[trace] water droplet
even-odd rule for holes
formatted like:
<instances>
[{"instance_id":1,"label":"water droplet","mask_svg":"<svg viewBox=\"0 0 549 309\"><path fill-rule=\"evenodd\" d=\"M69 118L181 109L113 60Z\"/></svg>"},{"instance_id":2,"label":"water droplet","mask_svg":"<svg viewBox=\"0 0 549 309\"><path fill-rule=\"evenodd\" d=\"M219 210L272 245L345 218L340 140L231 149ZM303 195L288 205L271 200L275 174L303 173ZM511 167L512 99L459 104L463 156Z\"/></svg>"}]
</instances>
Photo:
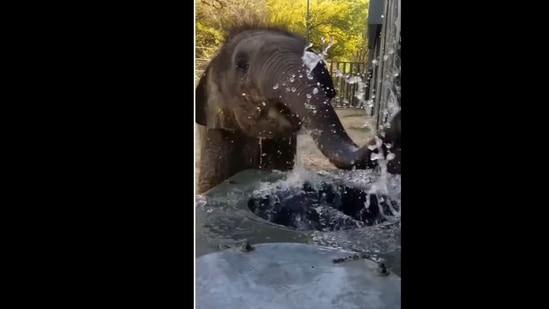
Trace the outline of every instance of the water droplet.
<instances>
[{"instance_id":1,"label":"water droplet","mask_svg":"<svg viewBox=\"0 0 549 309\"><path fill-rule=\"evenodd\" d=\"M312 96L312 95L308 93L307 92L306 97L310 99Z\"/></svg>"},{"instance_id":2,"label":"water droplet","mask_svg":"<svg viewBox=\"0 0 549 309\"><path fill-rule=\"evenodd\" d=\"M286 92L290 92L290 88L288 87L286 87Z\"/></svg>"},{"instance_id":3,"label":"water droplet","mask_svg":"<svg viewBox=\"0 0 549 309\"><path fill-rule=\"evenodd\" d=\"M395 158L395 154L393 153L389 153L387 156L387 160L393 160Z\"/></svg>"},{"instance_id":4,"label":"water droplet","mask_svg":"<svg viewBox=\"0 0 549 309\"><path fill-rule=\"evenodd\" d=\"M373 59L375 60L372 60L372 64L377 65L378 64L378 60L377 59Z\"/></svg>"},{"instance_id":5,"label":"water droplet","mask_svg":"<svg viewBox=\"0 0 549 309\"><path fill-rule=\"evenodd\" d=\"M390 57L388 55L384 55L383 58L384 62L385 61Z\"/></svg>"},{"instance_id":6,"label":"water droplet","mask_svg":"<svg viewBox=\"0 0 549 309\"><path fill-rule=\"evenodd\" d=\"M318 92L318 88L315 87L313 90L313 94L315 94L315 96Z\"/></svg>"},{"instance_id":7,"label":"water droplet","mask_svg":"<svg viewBox=\"0 0 549 309\"><path fill-rule=\"evenodd\" d=\"M375 153L371 155L371 160L374 160L383 159L383 156L379 154Z\"/></svg>"},{"instance_id":8,"label":"water droplet","mask_svg":"<svg viewBox=\"0 0 549 309\"><path fill-rule=\"evenodd\" d=\"M292 76L290 79L290 82L292 82L292 84L295 80L294 76L293 78Z\"/></svg>"},{"instance_id":9,"label":"water droplet","mask_svg":"<svg viewBox=\"0 0 549 309\"><path fill-rule=\"evenodd\" d=\"M296 88L294 87L292 87L291 91L294 92L296 91Z\"/></svg>"},{"instance_id":10,"label":"water droplet","mask_svg":"<svg viewBox=\"0 0 549 309\"><path fill-rule=\"evenodd\" d=\"M242 96L246 96L246 93L242 93Z\"/></svg>"},{"instance_id":11,"label":"water droplet","mask_svg":"<svg viewBox=\"0 0 549 309\"><path fill-rule=\"evenodd\" d=\"M260 103L263 105L261 106L266 106L266 103L264 102Z\"/></svg>"},{"instance_id":12,"label":"water droplet","mask_svg":"<svg viewBox=\"0 0 549 309\"><path fill-rule=\"evenodd\" d=\"M301 78L304 76L301 74L299 74L298 77Z\"/></svg>"},{"instance_id":13,"label":"water droplet","mask_svg":"<svg viewBox=\"0 0 549 309\"><path fill-rule=\"evenodd\" d=\"M394 54L395 50L392 48L390 48L388 52L389 56L390 55Z\"/></svg>"},{"instance_id":14,"label":"water droplet","mask_svg":"<svg viewBox=\"0 0 549 309\"><path fill-rule=\"evenodd\" d=\"M275 84L273 87L273 89L278 89L279 88L279 84Z\"/></svg>"}]
</instances>

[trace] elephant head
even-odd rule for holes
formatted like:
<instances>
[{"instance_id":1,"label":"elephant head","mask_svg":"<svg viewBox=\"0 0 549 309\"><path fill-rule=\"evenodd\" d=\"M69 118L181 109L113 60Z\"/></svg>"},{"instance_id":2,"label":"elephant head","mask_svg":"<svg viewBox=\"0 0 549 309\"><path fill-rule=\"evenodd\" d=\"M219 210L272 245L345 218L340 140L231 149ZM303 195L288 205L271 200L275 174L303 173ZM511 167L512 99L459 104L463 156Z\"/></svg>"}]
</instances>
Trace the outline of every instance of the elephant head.
<instances>
[{"instance_id":1,"label":"elephant head","mask_svg":"<svg viewBox=\"0 0 549 309\"><path fill-rule=\"evenodd\" d=\"M347 134L329 101L335 94L330 76L319 56L307 51L307 44L303 37L283 29L252 27L242 27L232 30L216 56L212 59L200 80L196 90L196 122L210 129L222 129L242 132L250 137L272 139L294 133L302 127L306 128L319 149L337 168L344 169L356 168L361 169L374 167L375 162L370 160L371 150L368 146L358 147Z\"/></svg>"}]
</instances>

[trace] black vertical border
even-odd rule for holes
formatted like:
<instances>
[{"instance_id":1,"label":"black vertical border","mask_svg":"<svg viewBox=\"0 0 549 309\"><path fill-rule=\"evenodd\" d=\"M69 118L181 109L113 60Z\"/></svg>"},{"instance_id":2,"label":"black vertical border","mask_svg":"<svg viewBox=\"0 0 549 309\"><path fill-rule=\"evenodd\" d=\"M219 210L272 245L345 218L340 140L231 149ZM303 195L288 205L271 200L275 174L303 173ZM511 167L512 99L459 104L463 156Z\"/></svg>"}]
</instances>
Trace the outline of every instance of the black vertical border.
<instances>
[{"instance_id":1,"label":"black vertical border","mask_svg":"<svg viewBox=\"0 0 549 309\"><path fill-rule=\"evenodd\" d=\"M70 201L63 219L54 224L60 231L55 240L57 249L47 248L56 258L55 277L64 281L62 300L71 299L80 303L148 307L194 307L192 293L193 289L194 177L194 2L188 1L170 4L134 3L74 7L62 14L71 20L59 22L59 30L62 34L58 42L65 54L62 65L72 71L63 88L69 98L63 118L70 118L72 126L63 126L62 148L67 150L61 164L64 172L71 173L62 194Z\"/></svg>"},{"instance_id":2,"label":"black vertical border","mask_svg":"<svg viewBox=\"0 0 549 309\"><path fill-rule=\"evenodd\" d=\"M543 185L528 174L543 175L539 140L545 140L544 113L532 112L531 108L539 107L545 96L543 80L533 75L531 70L542 70L537 58L532 53L531 42L543 42L543 18L529 6L480 4L474 3L453 4L434 1L402 1L402 98L405 102L402 121L404 147L402 177L403 237L402 276L403 306L440 307L450 302L457 307L469 307L472 301L479 306L494 305L499 302L525 305L533 299L530 285L522 287L520 283L532 279L518 278L540 273L524 271L521 265L533 265L528 262L540 259L538 250L526 244L542 236L544 223L534 223L538 218L527 210L543 199ZM529 25L528 29L507 32L513 23L508 20L514 16L528 16L516 23ZM504 271L510 264L514 271Z\"/></svg>"}]
</instances>

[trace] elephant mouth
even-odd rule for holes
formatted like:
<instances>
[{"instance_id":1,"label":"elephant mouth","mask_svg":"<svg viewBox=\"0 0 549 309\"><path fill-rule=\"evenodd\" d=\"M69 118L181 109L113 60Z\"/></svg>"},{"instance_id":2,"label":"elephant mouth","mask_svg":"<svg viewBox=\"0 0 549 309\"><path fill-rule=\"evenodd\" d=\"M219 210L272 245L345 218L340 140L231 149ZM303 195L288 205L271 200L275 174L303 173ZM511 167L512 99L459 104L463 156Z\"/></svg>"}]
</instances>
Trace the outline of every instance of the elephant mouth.
<instances>
[{"instance_id":1,"label":"elephant mouth","mask_svg":"<svg viewBox=\"0 0 549 309\"><path fill-rule=\"evenodd\" d=\"M302 124L299 118L294 114L283 104L278 102L271 105L267 108L263 110L260 115L260 118L265 119L269 122L272 129L268 132L275 132L279 135L285 135L296 132L300 130Z\"/></svg>"},{"instance_id":2,"label":"elephant mouth","mask_svg":"<svg viewBox=\"0 0 549 309\"><path fill-rule=\"evenodd\" d=\"M384 195L370 194L361 189L343 185L336 185L323 183L317 190L306 182L301 190L282 189L271 195L249 198L248 203L249 210L259 217L272 223L299 230L333 231L353 229L362 227L375 225L395 219L399 209L398 203Z\"/></svg>"}]
</instances>

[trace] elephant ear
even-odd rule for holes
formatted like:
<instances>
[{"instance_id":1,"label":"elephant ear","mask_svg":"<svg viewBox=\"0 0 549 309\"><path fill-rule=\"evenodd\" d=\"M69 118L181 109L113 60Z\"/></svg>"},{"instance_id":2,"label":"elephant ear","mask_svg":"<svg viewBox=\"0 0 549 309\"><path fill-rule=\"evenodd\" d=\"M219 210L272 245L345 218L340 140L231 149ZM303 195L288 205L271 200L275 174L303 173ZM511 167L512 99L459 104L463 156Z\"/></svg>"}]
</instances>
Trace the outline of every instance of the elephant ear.
<instances>
[{"instance_id":1,"label":"elephant ear","mask_svg":"<svg viewBox=\"0 0 549 309\"><path fill-rule=\"evenodd\" d=\"M196 97L195 101L196 113L196 117L195 122L201 125L207 126L207 103L208 99L207 84L207 76L205 72L201 77L196 90Z\"/></svg>"},{"instance_id":2,"label":"elephant ear","mask_svg":"<svg viewBox=\"0 0 549 309\"><path fill-rule=\"evenodd\" d=\"M200 79L196 91L195 107L196 113L195 123L205 126L209 128L216 129L234 130L238 128L229 108L229 103L227 100L227 95L223 96L220 91L219 83L213 80L219 80L219 76L217 76L208 67Z\"/></svg>"}]
</instances>

